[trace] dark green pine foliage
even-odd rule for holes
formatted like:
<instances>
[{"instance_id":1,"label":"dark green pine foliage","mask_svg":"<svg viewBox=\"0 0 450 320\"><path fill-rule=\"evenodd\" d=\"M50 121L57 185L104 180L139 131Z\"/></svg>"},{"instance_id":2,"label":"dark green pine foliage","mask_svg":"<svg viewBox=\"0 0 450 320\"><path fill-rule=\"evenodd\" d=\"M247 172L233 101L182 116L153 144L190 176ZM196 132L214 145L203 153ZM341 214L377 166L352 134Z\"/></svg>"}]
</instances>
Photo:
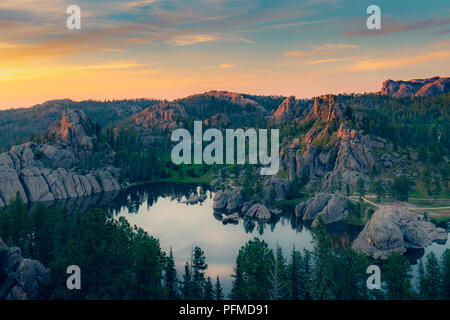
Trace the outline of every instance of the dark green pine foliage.
<instances>
[{"instance_id":1,"label":"dark green pine foliage","mask_svg":"<svg viewBox=\"0 0 450 320\"><path fill-rule=\"evenodd\" d=\"M272 287L270 291L270 298L273 300L282 300L287 298L287 277L286 268L287 270L285 259L281 247L277 245L276 251L275 258L272 265L271 272L271 277Z\"/></svg>"},{"instance_id":2,"label":"dark green pine foliage","mask_svg":"<svg viewBox=\"0 0 450 320\"><path fill-rule=\"evenodd\" d=\"M419 268L419 282L420 294L421 298L433 300L434 299L441 299L442 282L443 278L441 272L439 262L435 254L432 252L426 256L426 262L424 269L422 261L420 261Z\"/></svg>"},{"instance_id":3,"label":"dark green pine foliage","mask_svg":"<svg viewBox=\"0 0 450 320\"><path fill-rule=\"evenodd\" d=\"M191 268L191 267L187 261L184 268L184 272L182 284L182 290L181 288L183 299L188 300L194 299L192 275Z\"/></svg>"},{"instance_id":4,"label":"dark green pine foliage","mask_svg":"<svg viewBox=\"0 0 450 320\"><path fill-rule=\"evenodd\" d=\"M206 258L204 253L202 249L198 247L195 247L192 256L192 279L193 299L203 299L204 295L204 291L206 283L205 276L205 271L207 270L208 266L206 262Z\"/></svg>"},{"instance_id":5,"label":"dark green pine foliage","mask_svg":"<svg viewBox=\"0 0 450 320\"><path fill-rule=\"evenodd\" d=\"M450 299L450 249L446 249L442 257L441 264L441 270L443 278L442 279L442 298L448 300Z\"/></svg>"},{"instance_id":6,"label":"dark green pine foliage","mask_svg":"<svg viewBox=\"0 0 450 320\"><path fill-rule=\"evenodd\" d=\"M172 246L168 257L166 257L165 266L165 274L164 278L165 282L165 287L167 291L167 298L170 300L178 299L179 297L178 290L178 286L177 273L175 267L174 259L173 255Z\"/></svg>"},{"instance_id":7,"label":"dark green pine foliage","mask_svg":"<svg viewBox=\"0 0 450 320\"><path fill-rule=\"evenodd\" d=\"M210 277L208 277L205 283L204 292L204 299L207 300L213 300L214 298L214 290L212 282Z\"/></svg>"},{"instance_id":8,"label":"dark green pine foliage","mask_svg":"<svg viewBox=\"0 0 450 320\"><path fill-rule=\"evenodd\" d=\"M234 279L231 294L231 299L270 299L270 292L273 287L272 283L271 268L274 262L274 255L272 250L268 247L267 243L255 237L254 239L247 242L240 250L236 262L235 272L232 276Z\"/></svg>"},{"instance_id":9,"label":"dark green pine foliage","mask_svg":"<svg viewBox=\"0 0 450 320\"><path fill-rule=\"evenodd\" d=\"M311 275L311 280L309 283L309 289L312 299L325 300L336 298L335 295L337 285L334 279L334 274L335 256L332 254L330 246L330 240L326 230L325 222L322 217L319 216L316 226L313 229L313 238L315 245L312 255L313 267Z\"/></svg>"},{"instance_id":10,"label":"dark green pine foliage","mask_svg":"<svg viewBox=\"0 0 450 320\"><path fill-rule=\"evenodd\" d=\"M407 259L402 255L398 253L392 253L388 258L383 268L382 273L384 280L386 283L386 294L389 299L397 300L408 299L413 297L410 280L411 280L411 273L410 275L411 266Z\"/></svg>"},{"instance_id":11,"label":"dark green pine foliage","mask_svg":"<svg viewBox=\"0 0 450 320\"><path fill-rule=\"evenodd\" d=\"M219 279L219 277L217 274L216 282L214 288L214 299L217 300L223 300L224 298L223 289Z\"/></svg>"},{"instance_id":12,"label":"dark green pine foliage","mask_svg":"<svg viewBox=\"0 0 450 320\"><path fill-rule=\"evenodd\" d=\"M11 246L18 246L24 248L23 255L40 261L50 269L50 274L52 279L51 298L60 299L162 299L166 298L165 291L162 285L163 279L164 255L160 248L158 240L150 236L141 229L129 225L125 218L111 219L109 214L99 209L95 209L81 214L77 212L69 214L59 206L47 207L40 205L32 211L27 210L21 198L17 197L0 215L0 238L4 239ZM68 290L66 286L67 275L66 270L68 265L77 265L82 269L82 290Z\"/></svg>"}]
</instances>

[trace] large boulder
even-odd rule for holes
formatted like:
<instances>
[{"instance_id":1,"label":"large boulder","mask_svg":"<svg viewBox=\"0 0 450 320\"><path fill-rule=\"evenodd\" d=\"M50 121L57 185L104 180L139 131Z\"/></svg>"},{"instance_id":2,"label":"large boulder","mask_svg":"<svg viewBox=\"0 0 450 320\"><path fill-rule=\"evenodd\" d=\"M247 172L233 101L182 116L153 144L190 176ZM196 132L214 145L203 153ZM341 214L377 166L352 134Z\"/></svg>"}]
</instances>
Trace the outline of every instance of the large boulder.
<instances>
[{"instance_id":1,"label":"large boulder","mask_svg":"<svg viewBox=\"0 0 450 320\"><path fill-rule=\"evenodd\" d=\"M303 220L312 221L312 226L316 226L318 217L321 216L325 222L327 224L339 221L347 217L350 211L347 204L347 200L343 197L338 195L322 193L320 193L315 196L307 201L300 204L295 207L295 213L297 217L301 217Z\"/></svg>"},{"instance_id":2,"label":"large boulder","mask_svg":"<svg viewBox=\"0 0 450 320\"><path fill-rule=\"evenodd\" d=\"M222 190L217 191L214 196L213 201L213 209L216 211L224 211L222 210L231 211L236 211L242 207L243 203L243 198L242 193L240 187L235 189L222 191Z\"/></svg>"},{"instance_id":3,"label":"large boulder","mask_svg":"<svg viewBox=\"0 0 450 320\"><path fill-rule=\"evenodd\" d=\"M445 241L447 237L445 229L437 228L433 223L419 218L419 216L411 212L405 207L385 207L377 210L353 243L352 246L355 250L362 252L376 259L387 259L392 252L404 253L407 249L412 248L414 249L423 248L435 241Z\"/></svg>"},{"instance_id":4,"label":"large boulder","mask_svg":"<svg viewBox=\"0 0 450 320\"><path fill-rule=\"evenodd\" d=\"M247 217L256 219L261 220L270 220L271 218L271 213L270 211L265 205L257 203L252 206L245 214Z\"/></svg>"},{"instance_id":5,"label":"large boulder","mask_svg":"<svg viewBox=\"0 0 450 320\"><path fill-rule=\"evenodd\" d=\"M37 260L27 259L23 258L20 248L8 248L0 239L0 272L4 274L4 280L0 282L0 300L33 300L41 298L45 290L50 284L50 278L48 270Z\"/></svg>"}]
</instances>

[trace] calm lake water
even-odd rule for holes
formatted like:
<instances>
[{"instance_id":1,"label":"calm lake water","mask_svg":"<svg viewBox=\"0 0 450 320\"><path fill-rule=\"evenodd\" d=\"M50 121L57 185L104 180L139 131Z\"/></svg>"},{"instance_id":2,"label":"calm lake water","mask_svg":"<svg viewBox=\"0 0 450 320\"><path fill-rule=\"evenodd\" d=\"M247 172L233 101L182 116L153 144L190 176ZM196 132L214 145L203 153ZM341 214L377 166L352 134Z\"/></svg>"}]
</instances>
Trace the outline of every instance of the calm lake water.
<instances>
[{"instance_id":1,"label":"calm lake water","mask_svg":"<svg viewBox=\"0 0 450 320\"><path fill-rule=\"evenodd\" d=\"M167 252L172 248L179 277L183 275L185 262L189 261L192 250L197 245L204 250L208 265L208 274L214 280L219 275L226 295L230 292L234 264L240 247L249 240L257 237L265 241L274 249L278 245L283 249L285 256L289 256L293 247L300 250L313 248L312 237L309 226L295 218L292 212L284 212L271 222L263 224L248 220L241 220L236 224L223 224L213 213L213 193L203 186L207 197L202 203L190 204L185 202L191 193L199 190L199 185L193 185L166 183L160 183L143 186L135 187L120 193L115 199L110 201L107 207L118 217L123 216L133 225L141 227L151 235L159 239L162 249ZM362 229L338 223L327 228L334 246L348 246ZM448 238L446 244L434 243L423 250L414 251L407 254L408 259L415 265L413 270L417 270L417 262L423 255L433 251L440 257L445 249L450 247L450 242Z\"/></svg>"}]
</instances>

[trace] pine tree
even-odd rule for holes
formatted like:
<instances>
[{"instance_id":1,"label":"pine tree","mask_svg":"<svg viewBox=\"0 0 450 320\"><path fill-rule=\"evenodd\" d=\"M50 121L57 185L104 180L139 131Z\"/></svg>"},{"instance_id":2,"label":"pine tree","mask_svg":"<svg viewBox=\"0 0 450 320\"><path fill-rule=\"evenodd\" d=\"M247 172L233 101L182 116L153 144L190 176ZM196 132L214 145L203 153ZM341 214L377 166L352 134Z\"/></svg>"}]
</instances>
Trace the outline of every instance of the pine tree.
<instances>
[{"instance_id":1,"label":"pine tree","mask_svg":"<svg viewBox=\"0 0 450 320\"><path fill-rule=\"evenodd\" d=\"M214 298L217 300L223 300L224 296L223 294L223 290L219 279L219 276L217 275L216 281L214 289Z\"/></svg>"},{"instance_id":2,"label":"pine tree","mask_svg":"<svg viewBox=\"0 0 450 320\"><path fill-rule=\"evenodd\" d=\"M270 272L271 273L272 287L270 291L270 298L273 300L278 300L286 298L286 265L284 257L282 251L281 247L277 245L276 254Z\"/></svg>"},{"instance_id":3,"label":"pine tree","mask_svg":"<svg viewBox=\"0 0 450 320\"><path fill-rule=\"evenodd\" d=\"M442 256L441 264L442 280L442 291L441 289L442 294L442 298L448 300L450 299L450 249L446 249L446 250Z\"/></svg>"},{"instance_id":4,"label":"pine tree","mask_svg":"<svg viewBox=\"0 0 450 320\"><path fill-rule=\"evenodd\" d=\"M313 239L315 243L315 248L313 252L313 267L311 281L309 282L311 295L313 299L326 300L335 298L334 267L334 258L330 246L330 240L328 235L326 232L326 226L325 222L321 216L319 216L316 225L313 229Z\"/></svg>"},{"instance_id":5,"label":"pine tree","mask_svg":"<svg viewBox=\"0 0 450 320\"><path fill-rule=\"evenodd\" d=\"M420 260L418 266L418 278L419 294L421 298L424 298L426 294L425 291L426 291L426 287L425 270L424 265L422 260Z\"/></svg>"},{"instance_id":6,"label":"pine tree","mask_svg":"<svg viewBox=\"0 0 450 320\"><path fill-rule=\"evenodd\" d=\"M193 293L195 299L200 299L204 296L205 278L205 272L209 266L206 264L206 258L204 253L202 249L195 246L192 258L192 275Z\"/></svg>"},{"instance_id":7,"label":"pine tree","mask_svg":"<svg viewBox=\"0 0 450 320\"><path fill-rule=\"evenodd\" d=\"M288 280L287 283L288 299L292 300L296 300L301 298L300 291L300 280L301 264L302 260L301 253L295 250L294 246L291 254L291 258L287 268L287 276Z\"/></svg>"},{"instance_id":8,"label":"pine tree","mask_svg":"<svg viewBox=\"0 0 450 320\"><path fill-rule=\"evenodd\" d=\"M423 298L428 299L439 299L440 297L441 286L442 276L440 270L439 262L435 254L432 252L427 255L427 259L425 267L423 292Z\"/></svg>"},{"instance_id":9,"label":"pine tree","mask_svg":"<svg viewBox=\"0 0 450 320\"><path fill-rule=\"evenodd\" d=\"M411 266L407 259L402 255L398 253L392 253L388 258L384 267L383 274L386 282L387 288L387 295L390 299L397 300L406 299L410 298L412 294L411 290L411 286L410 282L411 276L410 272Z\"/></svg>"},{"instance_id":10,"label":"pine tree","mask_svg":"<svg viewBox=\"0 0 450 320\"><path fill-rule=\"evenodd\" d=\"M183 299L189 300L194 298L193 295L192 281L192 277L191 268L188 262L187 261L184 268L184 272L182 286L182 291Z\"/></svg>"},{"instance_id":11,"label":"pine tree","mask_svg":"<svg viewBox=\"0 0 450 320\"><path fill-rule=\"evenodd\" d=\"M356 189L361 199L365 194L365 186L364 179L361 177L360 176L357 180L357 184Z\"/></svg>"},{"instance_id":12,"label":"pine tree","mask_svg":"<svg viewBox=\"0 0 450 320\"><path fill-rule=\"evenodd\" d=\"M178 298L177 277L174 260L172 248L171 246L170 250L169 257L166 258L165 271L165 285L168 291L167 295L170 300L176 299Z\"/></svg>"},{"instance_id":13,"label":"pine tree","mask_svg":"<svg viewBox=\"0 0 450 320\"><path fill-rule=\"evenodd\" d=\"M205 283L204 292L204 299L207 300L213 300L214 298L214 291L212 282L210 277L208 277Z\"/></svg>"},{"instance_id":14,"label":"pine tree","mask_svg":"<svg viewBox=\"0 0 450 320\"><path fill-rule=\"evenodd\" d=\"M244 273L242 263L242 256L239 254L236 260L236 263L234 269L234 274L231 276L235 279L232 282L231 299L236 300L243 300L247 298L246 293L245 295L246 284L244 278ZM244 249L240 248L240 253Z\"/></svg>"}]
</instances>

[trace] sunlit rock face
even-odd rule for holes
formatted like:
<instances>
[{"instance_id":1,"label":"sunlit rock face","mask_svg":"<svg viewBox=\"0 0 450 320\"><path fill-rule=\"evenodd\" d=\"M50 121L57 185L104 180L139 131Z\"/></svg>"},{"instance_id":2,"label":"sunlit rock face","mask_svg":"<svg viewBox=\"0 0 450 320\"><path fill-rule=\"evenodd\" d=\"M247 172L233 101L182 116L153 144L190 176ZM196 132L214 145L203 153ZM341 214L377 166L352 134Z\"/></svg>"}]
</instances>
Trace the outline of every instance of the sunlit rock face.
<instances>
[{"instance_id":1,"label":"sunlit rock face","mask_svg":"<svg viewBox=\"0 0 450 320\"><path fill-rule=\"evenodd\" d=\"M384 95L388 95L396 98L400 98L410 96L432 96L446 93L450 91L450 78L448 77L440 78L442 77L431 77L433 78L419 79L415 79L407 81L400 81L388 80L384 81L382 85L381 92Z\"/></svg>"}]
</instances>

